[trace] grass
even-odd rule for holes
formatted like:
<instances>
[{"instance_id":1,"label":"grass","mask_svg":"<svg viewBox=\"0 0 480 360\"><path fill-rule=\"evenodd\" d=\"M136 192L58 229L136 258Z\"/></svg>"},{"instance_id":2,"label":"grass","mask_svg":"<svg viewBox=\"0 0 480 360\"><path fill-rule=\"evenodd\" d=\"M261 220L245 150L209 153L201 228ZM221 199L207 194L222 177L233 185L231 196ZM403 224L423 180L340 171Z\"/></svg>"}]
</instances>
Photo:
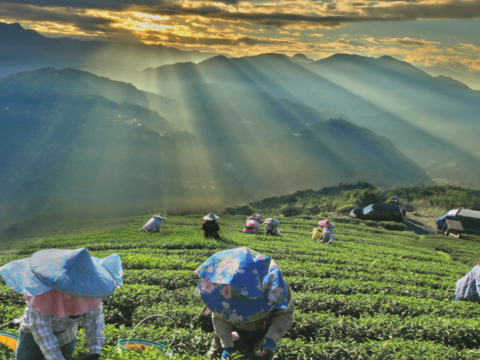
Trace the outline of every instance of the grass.
<instances>
[{"instance_id":1,"label":"grass","mask_svg":"<svg viewBox=\"0 0 480 360\"><path fill-rule=\"evenodd\" d=\"M121 256L125 271L125 285L104 302L107 327L105 331L106 341L102 359L158 359L163 357L155 352L136 354L130 352L118 353L116 343L119 339L126 338L135 325L147 316L157 314L169 316L175 321L177 328L165 318L150 319L136 329L134 337L158 341L165 344L171 343L177 358L201 358L208 349L212 335L202 332L194 320L204 305L192 294L198 280L192 271L214 253L224 249L247 246L272 257L279 265L292 289L296 309L294 325L277 347L277 355L283 359L479 359L480 331L475 320L480 314L480 308L473 303L454 303L455 282L477 263L480 244L477 238L457 239L440 236L419 236L407 231L390 231L356 224L338 223L335 229L335 243L329 246L312 242L310 232L319 220L304 218L280 218L283 237L277 238L260 235L246 235L241 232L247 216L223 216L220 221L222 241L204 239L200 229L201 215L184 216L169 216L159 235L136 232L149 218L139 216L97 220L72 219L50 223L36 222L7 233L0 241L0 265L19 258L24 258L41 249L87 247L94 256L102 257L115 253ZM25 306L21 295L12 291L0 281L0 325L20 316ZM79 334L75 360L83 359L88 351L83 329ZM9 358L11 353L0 348L0 360ZM18 331L13 325L1 330Z\"/></svg>"}]
</instances>

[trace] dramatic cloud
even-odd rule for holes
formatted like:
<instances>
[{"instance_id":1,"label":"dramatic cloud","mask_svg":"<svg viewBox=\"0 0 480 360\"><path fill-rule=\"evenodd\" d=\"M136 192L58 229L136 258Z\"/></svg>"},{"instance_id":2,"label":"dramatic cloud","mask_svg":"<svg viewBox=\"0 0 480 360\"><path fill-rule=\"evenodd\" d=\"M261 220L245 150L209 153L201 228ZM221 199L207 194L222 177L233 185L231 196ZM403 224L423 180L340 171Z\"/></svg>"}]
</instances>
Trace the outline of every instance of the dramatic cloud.
<instances>
[{"instance_id":1,"label":"dramatic cloud","mask_svg":"<svg viewBox=\"0 0 480 360\"><path fill-rule=\"evenodd\" d=\"M408 47L412 47L429 46L433 45L440 44L440 42L429 41L409 38L409 37L402 38L404 39L398 38L379 39L371 38L365 38L364 40L368 41L372 43L381 44L397 44Z\"/></svg>"},{"instance_id":2,"label":"dramatic cloud","mask_svg":"<svg viewBox=\"0 0 480 360\"><path fill-rule=\"evenodd\" d=\"M344 44L349 45L353 47L365 47L365 44L357 40L347 40L341 39L336 42L339 44Z\"/></svg>"},{"instance_id":3,"label":"dramatic cloud","mask_svg":"<svg viewBox=\"0 0 480 360\"><path fill-rule=\"evenodd\" d=\"M384 22L397 21L409 21L423 19L471 19L480 17L480 0L435 2L436 1L400 1L375 3L371 6L364 3L340 1L335 5L321 2L317 3L306 2L292 3L282 1L262 3L258 5L252 5L247 1L242 1L240 7L238 0L225 0L212 2L202 1L146 0L133 1L121 0L75 0L66 2L62 0L15 0L15 2L0 1L4 5L26 5L38 8L90 9L118 12L123 11L141 11L146 13L164 15L194 15L233 21L243 21L251 23L274 26L283 26L293 23L308 23L327 28L337 27L347 23L380 21ZM216 5L222 2L227 7ZM236 5L233 9L226 5Z\"/></svg>"},{"instance_id":4,"label":"dramatic cloud","mask_svg":"<svg viewBox=\"0 0 480 360\"><path fill-rule=\"evenodd\" d=\"M235 56L250 55L266 52L277 52L287 54L304 53L314 58L320 58L339 52L367 55L390 55L422 64L453 63L475 69L479 66L480 43L474 35L478 21L468 19L480 19L480 0L353 0L312 1L308 0L266 0L260 2L249 0L88 0L0 0L0 21L19 22L25 27L47 34L75 36L81 38L169 45L185 50L192 49L221 52ZM471 31L458 31L458 40L451 26L443 38L439 38L435 31L427 30L423 33L393 31L389 26L398 30L398 23L404 23L407 30L413 24L422 23L422 30L438 22L430 20L460 19L470 23ZM363 27L367 22L375 22L375 26ZM382 34L382 28L389 30L387 35ZM342 34L335 30L343 26Z\"/></svg>"},{"instance_id":5,"label":"dramatic cloud","mask_svg":"<svg viewBox=\"0 0 480 360\"><path fill-rule=\"evenodd\" d=\"M27 6L11 3L2 3L0 0L0 19L10 19L39 22L46 21L64 23L74 24L80 28L85 27L94 27L103 28L110 25L114 22L110 19L94 16L90 16L76 9L60 8L53 11L47 8L32 6Z\"/></svg>"}]
</instances>

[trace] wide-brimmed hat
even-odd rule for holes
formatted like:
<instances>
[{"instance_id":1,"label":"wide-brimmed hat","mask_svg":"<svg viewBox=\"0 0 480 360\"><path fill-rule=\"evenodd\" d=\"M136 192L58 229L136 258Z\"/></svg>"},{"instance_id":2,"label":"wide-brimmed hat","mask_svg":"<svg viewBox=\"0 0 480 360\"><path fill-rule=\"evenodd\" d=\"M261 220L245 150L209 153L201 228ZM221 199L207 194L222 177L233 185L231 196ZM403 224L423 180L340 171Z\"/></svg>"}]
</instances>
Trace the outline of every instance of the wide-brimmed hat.
<instances>
[{"instance_id":1,"label":"wide-brimmed hat","mask_svg":"<svg viewBox=\"0 0 480 360\"><path fill-rule=\"evenodd\" d=\"M278 220L274 218L269 218L263 223L274 227L278 227L280 225L279 220Z\"/></svg>"},{"instance_id":2,"label":"wide-brimmed hat","mask_svg":"<svg viewBox=\"0 0 480 360\"><path fill-rule=\"evenodd\" d=\"M284 309L288 307L286 283L277 264L269 257L248 248L245 247L225 250L215 254L205 261L194 273L200 277L195 294L201 297L209 309L225 320L233 322L245 322L257 320L274 309Z\"/></svg>"},{"instance_id":3,"label":"wide-brimmed hat","mask_svg":"<svg viewBox=\"0 0 480 360\"><path fill-rule=\"evenodd\" d=\"M219 220L220 218L221 217L217 216L211 212L209 214L203 217L203 220L211 220L209 221Z\"/></svg>"},{"instance_id":4,"label":"wide-brimmed hat","mask_svg":"<svg viewBox=\"0 0 480 360\"><path fill-rule=\"evenodd\" d=\"M8 286L14 290L27 296L35 296L53 290L72 296L85 298L100 299L112 295L115 290L123 284L123 267L119 256L115 254L102 259L91 256L86 248L74 249L76 250L56 249L49 249L36 252L29 258L13 261L0 268L0 274Z\"/></svg>"},{"instance_id":5,"label":"wide-brimmed hat","mask_svg":"<svg viewBox=\"0 0 480 360\"><path fill-rule=\"evenodd\" d=\"M328 220L323 220L325 221L320 221L319 224L320 226L329 228L333 228L336 226Z\"/></svg>"},{"instance_id":6,"label":"wide-brimmed hat","mask_svg":"<svg viewBox=\"0 0 480 360\"><path fill-rule=\"evenodd\" d=\"M260 222L264 221L263 220L263 215L259 213L255 213L249 217L248 220L254 219Z\"/></svg>"},{"instance_id":7,"label":"wide-brimmed hat","mask_svg":"<svg viewBox=\"0 0 480 360\"><path fill-rule=\"evenodd\" d=\"M167 220L162 213L158 213L160 214L154 215L151 217L157 218L163 220Z\"/></svg>"}]
</instances>

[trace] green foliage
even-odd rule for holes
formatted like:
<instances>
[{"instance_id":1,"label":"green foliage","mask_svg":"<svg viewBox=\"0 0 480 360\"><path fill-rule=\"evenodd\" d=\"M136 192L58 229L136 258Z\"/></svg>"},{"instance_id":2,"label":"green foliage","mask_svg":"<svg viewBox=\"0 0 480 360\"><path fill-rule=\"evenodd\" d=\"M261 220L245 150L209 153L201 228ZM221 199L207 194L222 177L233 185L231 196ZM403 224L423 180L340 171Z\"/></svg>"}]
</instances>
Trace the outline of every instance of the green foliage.
<instances>
[{"instance_id":1,"label":"green foliage","mask_svg":"<svg viewBox=\"0 0 480 360\"><path fill-rule=\"evenodd\" d=\"M279 212L283 214L282 207L290 214L290 208L294 208L295 215L286 215L284 216L329 214L334 213L346 215L355 207L363 207L372 204L386 202L390 196L396 196L400 198L400 206L408 212L413 212L418 210L435 208L437 212L443 212L455 208L466 208L480 211L480 191L449 186L414 187L394 189L387 191L379 189L368 183L353 183L324 188L318 191L309 190L299 191L293 194L284 196L267 198L250 204L227 208L226 212L231 215L240 214L248 215L256 211L271 212Z\"/></svg>"},{"instance_id":2,"label":"green foliage","mask_svg":"<svg viewBox=\"0 0 480 360\"><path fill-rule=\"evenodd\" d=\"M358 207L364 207L373 204L383 202L386 200L385 192L378 189L356 189L350 193L349 202L354 204Z\"/></svg>"},{"instance_id":3,"label":"green foliage","mask_svg":"<svg viewBox=\"0 0 480 360\"><path fill-rule=\"evenodd\" d=\"M254 213L255 211L255 209L250 204L246 204L244 205L243 205L235 207L226 207L224 212L229 215L250 215Z\"/></svg>"},{"instance_id":4,"label":"green foliage","mask_svg":"<svg viewBox=\"0 0 480 360\"><path fill-rule=\"evenodd\" d=\"M297 206L289 205L291 204L287 204L283 206L282 206L280 210L281 214L285 216L285 217L289 217L298 215L302 213L302 211L301 207Z\"/></svg>"},{"instance_id":5,"label":"green foliage","mask_svg":"<svg viewBox=\"0 0 480 360\"><path fill-rule=\"evenodd\" d=\"M66 223L38 225L37 236L0 243L0 266L10 261L26 257L43 248L75 248L86 245L94 256L103 257L115 252L121 256L125 268L124 285L104 301L106 324L103 360L167 359L162 352L118 352L117 340L129 337L133 327L147 316L157 314L169 316L174 322L164 318L150 318L139 326L132 337L156 341L170 346L175 355L174 359L202 359L210 344L213 334L203 333L195 320L203 306L202 301L193 294L198 280L192 271L215 252L229 248L247 246L270 256L278 263L291 289L296 309L294 324L277 346L276 354L283 359L299 360L334 359L475 359L479 358L480 332L476 319L480 316L479 304L454 301L455 282L475 264L480 248L478 238L457 239L438 236L420 237L410 232L381 229L376 226L393 225L389 223L366 222L344 217L329 217L335 224L335 242L329 246L312 242L310 233L317 221L304 214L281 219L282 237L248 236L242 233L245 217L224 215L220 223L223 241L205 240L199 230L202 215L194 216L170 216L159 234L139 234L134 231L145 222L143 217L117 218L117 223L104 219L91 224L82 220L71 220ZM0 281L0 325L19 317L23 312L25 304L21 295L14 292ZM74 360L82 360L88 352L85 335L81 329ZM0 360L7 360L11 355L10 351L0 349ZM18 332L11 323L5 331ZM444 255L440 250L449 254L452 259Z\"/></svg>"},{"instance_id":6,"label":"green foliage","mask_svg":"<svg viewBox=\"0 0 480 360\"><path fill-rule=\"evenodd\" d=\"M339 214L348 215L354 207L351 205L344 205L337 208L336 211Z\"/></svg>"},{"instance_id":7,"label":"green foliage","mask_svg":"<svg viewBox=\"0 0 480 360\"><path fill-rule=\"evenodd\" d=\"M408 226L402 223L386 221L381 221L377 223L377 226L388 230L402 231L406 231Z\"/></svg>"},{"instance_id":8,"label":"green foliage","mask_svg":"<svg viewBox=\"0 0 480 360\"><path fill-rule=\"evenodd\" d=\"M429 187L420 187L402 188L388 191L387 197L393 196L397 196L402 200L418 204L419 202L423 202L423 206L431 206L445 209L464 208L475 210L480 210L480 190L466 189L453 186L433 186Z\"/></svg>"}]
</instances>

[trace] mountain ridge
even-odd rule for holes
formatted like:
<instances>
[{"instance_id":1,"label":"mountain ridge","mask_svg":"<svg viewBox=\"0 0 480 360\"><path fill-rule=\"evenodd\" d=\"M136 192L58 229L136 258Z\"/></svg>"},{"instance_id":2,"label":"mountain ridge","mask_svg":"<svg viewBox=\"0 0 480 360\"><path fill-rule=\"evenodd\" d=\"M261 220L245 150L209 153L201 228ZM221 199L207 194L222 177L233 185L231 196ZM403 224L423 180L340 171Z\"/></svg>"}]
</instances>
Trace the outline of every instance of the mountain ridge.
<instances>
[{"instance_id":1,"label":"mountain ridge","mask_svg":"<svg viewBox=\"0 0 480 360\"><path fill-rule=\"evenodd\" d=\"M23 72L0 80L0 156L2 160L0 175L0 218L14 219L31 217L39 214L68 213L72 209L79 213L127 212L144 211L159 203L200 202L210 199L218 205L238 201L242 198L259 198L274 190L283 192L294 188L317 188L335 183L366 179L379 186L389 186L403 181L408 176L418 182L431 183L418 166L407 164L400 153L395 153L385 141L372 132L368 133L356 126L342 120L337 132L330 132L331 138L319 148L327 151L331 140L339 149L330 152L341 166L322 174L311 172L311 164L299 162L317 142L302 142L306 136L294 136L298 154L286 154L290 144L282 137L289 129L290 120L296 126L302 126L307 132L330 123L320 118L314 128L307 131L312 124L295 124L301 111L312 111L265 93L262 104L272 101L271 111L283 109L292 113L284 125L276 114L268 119L259 116L256 123L238 123L239 115L225 113L237 109L226 107L218 113L219 108L204 106L199 109L186 100L179 107L196 115L198 128L195 133L175 130L175 119L163 118L161 113L144 108L155 95L138 90L130 84L122 84L78 70L48 68L29 72ZM372 167L367 159L357 156L351 147L340 148L343 140L351 136L373 151L384 154L389 160ZM196 83L191 85L191 96L210 93L217 99L215 92L225 90L217 85ZM258 131L261 127L285 129L270 140ZM287 171L282 163L292 160L297 171ZM253 101L248 93L233 93L239 100L242 96ZM316 152L318 160L325 159L321 153ZM355 158L355 166L344 164L353 164L350 158ZM310 175L301 177L303 171ZM402 172L404 177L395 179ZM305 119L312 118L309 112Z\"/></svg>"},{"instance_id":2,"label":"mountain ridge","mask_svg":"<svg viewBox=\"0 0 480 360\"><path fill-rule=\"evenodd\" d=\"M82 41L66 37L60 38L48 38L33 30L25 29L18 23L10 24L0 22L0 45L3 49L0 53L0 78L24 70L32 70L45 67L71 67L83 65L90 65L109 68L127 68L137 70L142 70L150 66L157 66L162 64L175 63L183 61L201 61L218 54L214 53L205 53L197 51L186 51L162 45L152 45L106 42L98 41ZM124 54L129 54L128 58Z\"/></svg>"}]
</instances>

